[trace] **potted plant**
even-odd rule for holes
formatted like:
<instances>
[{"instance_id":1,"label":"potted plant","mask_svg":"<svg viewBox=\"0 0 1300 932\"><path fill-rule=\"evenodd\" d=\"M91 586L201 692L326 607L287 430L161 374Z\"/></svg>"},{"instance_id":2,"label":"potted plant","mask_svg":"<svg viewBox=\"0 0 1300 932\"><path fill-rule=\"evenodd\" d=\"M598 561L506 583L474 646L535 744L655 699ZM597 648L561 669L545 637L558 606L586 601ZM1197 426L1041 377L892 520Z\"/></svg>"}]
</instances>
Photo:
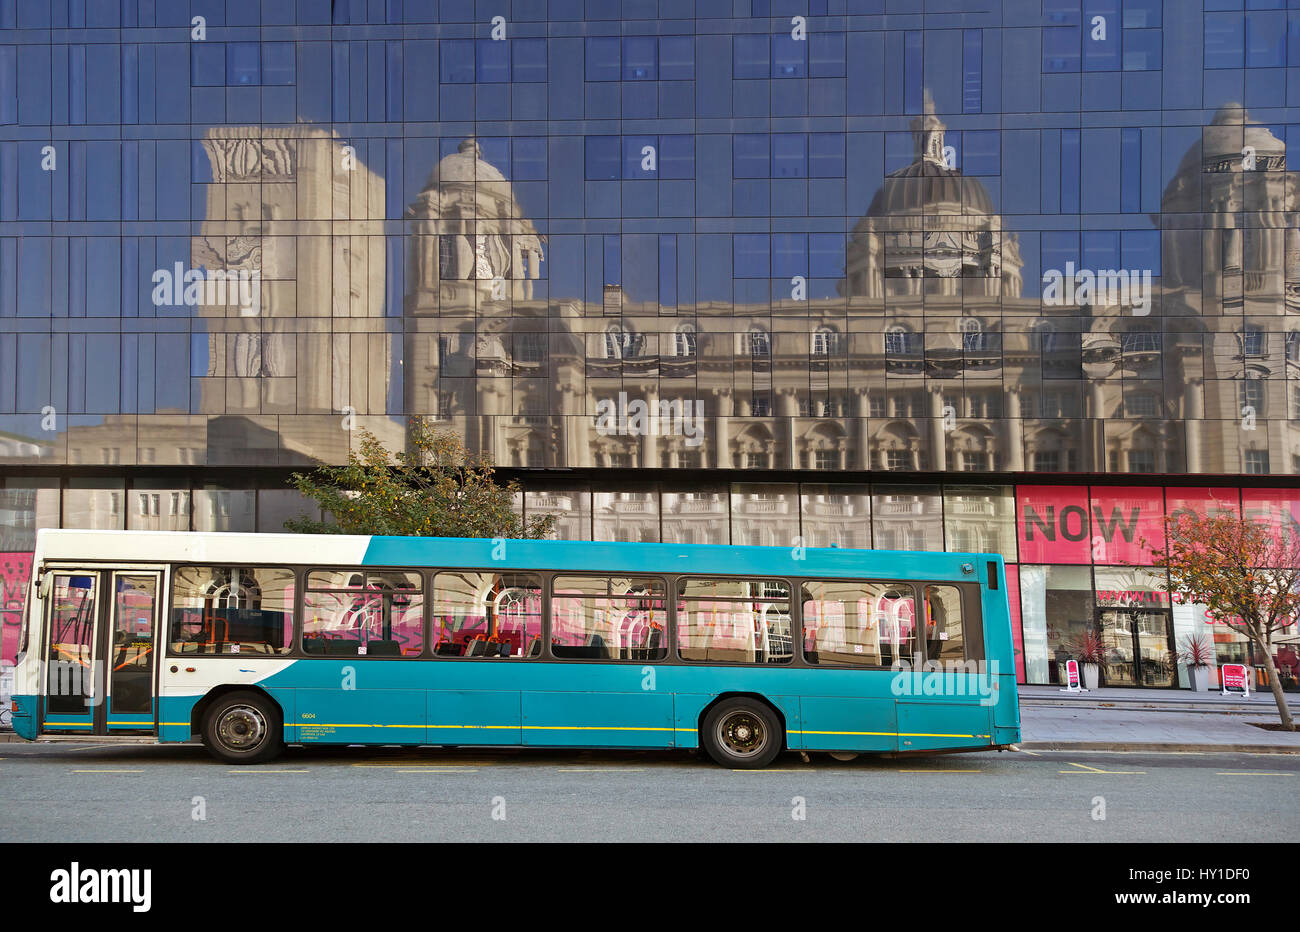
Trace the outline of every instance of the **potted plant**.
<instances>
[{"instance_id":1,"label":"potted plant","mask_svg":"<svg viewBox=\"0 0 1300 932\"><path fill-rule=\"evenodd\" d=\"M1177 655L1177 660L1185 665L1191 690L1195 693L1207 690L1209 681L1209 669L1215 658L1215 648L1211 639L1201 633L1195 633L1186 637Z\"/></svg>"},{"instance_id":2,"label":"potted plant","mask_svg":"<svg viewBox=\"0 0 1300 932\"><path fill-rule=\"evenodd\" d=\"M1075 645L1075 649L1083 668L1084 687L1090 690L1098 689L1100 665L1104 662L1107 648L1102 638L1097 632L1087 631L1078 640Z\"/></svg>"}]
</instances>

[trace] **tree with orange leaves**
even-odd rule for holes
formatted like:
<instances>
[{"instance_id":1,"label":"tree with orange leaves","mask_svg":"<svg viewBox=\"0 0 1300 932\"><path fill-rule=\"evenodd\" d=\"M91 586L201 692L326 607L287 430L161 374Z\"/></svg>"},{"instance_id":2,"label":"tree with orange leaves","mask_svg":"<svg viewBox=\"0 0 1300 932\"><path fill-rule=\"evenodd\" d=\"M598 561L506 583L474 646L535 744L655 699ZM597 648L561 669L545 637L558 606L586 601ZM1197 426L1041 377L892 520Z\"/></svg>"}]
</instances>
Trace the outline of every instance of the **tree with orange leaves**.
<instances>
[{"instance_id":1,"label":"tree with orange leaves","mask_svg":"<svg viewBox=\"0 0 1300 932\"><path fill-rule=\"evenodd\" d=\"M1288 526L1273 526L1233 514L1184 512L1166 519L1166 546L1154 547L1144 541L1154 564L1169 567L1168 592L1182 596L1183 601L1205 605L1208 617L1247 636L1261 652L1284 730L1296 730L1272 656L1273 636L1295 623L1300 611L1300 534Z\"/></svg>"}]
</instances>

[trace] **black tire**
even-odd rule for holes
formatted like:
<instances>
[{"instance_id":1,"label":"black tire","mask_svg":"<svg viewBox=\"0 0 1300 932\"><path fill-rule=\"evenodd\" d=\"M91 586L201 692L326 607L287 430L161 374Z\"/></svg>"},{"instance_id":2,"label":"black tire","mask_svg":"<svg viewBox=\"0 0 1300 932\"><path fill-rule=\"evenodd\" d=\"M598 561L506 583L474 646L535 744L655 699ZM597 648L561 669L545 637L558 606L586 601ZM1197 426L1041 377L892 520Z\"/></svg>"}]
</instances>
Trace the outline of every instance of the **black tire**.
<instances>
[{"instance_id":1,"label":"black tire","mask_svg":"<svg viewBox=\"0 0 1300 932\"><path fill-rule=\"evenodd\" d=\"M783 727L778 717L763 700L745 697L738 697L720 702L709 711L701 728L701 744L716 764L733 769L761 769L766 767L777 757L784 745Z\"/></svg>"},{"instance_id":2,"label":"black tire","mask_svg":"<svg viewBox=\"0 0 1300 932\"><path fill-rule=\"evenodd\" d=\"M208 751L218 759L228 763L247 764L262 763L278 757L284 749L281 713L277 706L261 693L248 691L227 693L214 701L204 715L202 731L203 741Z\"/></svg>"}]
</instances>

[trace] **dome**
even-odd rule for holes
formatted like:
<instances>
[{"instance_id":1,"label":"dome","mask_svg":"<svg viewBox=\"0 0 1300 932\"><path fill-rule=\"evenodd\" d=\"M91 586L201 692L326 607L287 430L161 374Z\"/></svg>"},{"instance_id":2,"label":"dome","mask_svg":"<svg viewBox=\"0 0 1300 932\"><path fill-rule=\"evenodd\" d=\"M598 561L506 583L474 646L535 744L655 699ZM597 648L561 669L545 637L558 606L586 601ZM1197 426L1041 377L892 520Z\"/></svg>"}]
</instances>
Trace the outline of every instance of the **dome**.
<instances>
[{"instance_id":1,"label":"dome","mask_svg":"<svg viewBox=\"0 0 1300 932\"><path fill-rule=\"evenodd\" d=\"M938 162L922 159L888 175L869 206L866 217L890 217L938 212L935 208L941 205L960 205L962 213L992 215L995 211L991 197L983 183L977 179L963 175L958 169L950 169Z\"/></svg>"},{"instance_id":2,"label":"dome","mask_svg":"<svg viewBox=\"0 0 1300 932\"><path fill-rule=\"evenodd\" d=\"M924 114L911 121L914 157L910 164L887 175L873 198L864 218L858 225L859 230L872 229L872 219L884 220L929 214L994 215L996 211L992 199L983 183L975 178L964 176L959 169L947 167L945 156L945 124L935 115L933 102L927 90Z\"/></svg>"},{"instance_id":3,"label":"dome","mask_svg":"<svg viewBox=\"0 0 1300 932\"><path fill-rule=\"evenodd\" d=\"M927 89L923 113L911 121L913 159L909 164L887 175L855 229L846 250L845 276L836 287L841 294L865 297L912 294L958 294L958 279L966 280L959 290L966 294L1019 294L1023 285L1020 272L1022 264L1015 234L1005 233L991 196L983 183L951 166L952 151L945 146L945 125L936 114L933 101ZM920 284L919 279L948 279L947 283Z\"/></svg>"},{"instance_id":4,"label":"dome","mask_svg":"<svg viewBox=\"0 0 1300 932\"><path fill-rule=\"evenodd\" d=\"M470 137L462 141L458 147L458 151L443 158L435 167L427 182L426 187L446 183L507 182L502 172L483 159L481 149L474 138Z\"/></svg>"},{"instance_id":5,"label":"dome","mask_svg":"<svg viewBox=\"0 0 1300 932\"><path fill-rule=\"evenodd\" d=\"M1219 108L1209 125L1203 128L1201 145L1192 145L1184 155L1167 191L1171 191L1176 181L1183 177L1208 172L1229 172L1242 170L1243 146L1249 146L1255 149L1257 170L1285 170L1286 145L1268 127L1250 118L1247 112L1240 104L1230 103Z\"/></svg>"}]
</instances>

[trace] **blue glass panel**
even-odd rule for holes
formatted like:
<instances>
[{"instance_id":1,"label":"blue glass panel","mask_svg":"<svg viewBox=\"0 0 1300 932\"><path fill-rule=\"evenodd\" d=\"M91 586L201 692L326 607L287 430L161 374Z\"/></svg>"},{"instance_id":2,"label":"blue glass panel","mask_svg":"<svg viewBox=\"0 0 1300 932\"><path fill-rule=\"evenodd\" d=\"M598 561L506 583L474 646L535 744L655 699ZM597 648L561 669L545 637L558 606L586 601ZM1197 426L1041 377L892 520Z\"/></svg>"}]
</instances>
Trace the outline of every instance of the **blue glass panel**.
<instances>
[{"instance_id":1,"label":"blue glass panel","mask_svg":"<svg viewBox=\"0 0 1300 932\"><path fill-rule=\"evenodd\" d=\"M226 82L230 85L259 85L261 81L261 53L258 43L233 42L226 44L227 59L226 68Z\"/></svg>"},{"instance_id":2,"label":"blue glass panel","mask_svg":"<svg viewBox=\"0 0 1300 932\"><path fill-rule=\"evenodd\" d=\"M538 83L547 81L547 44L544 38L524 38L511 40L511 46L513 70L512 77L515 82Z\"/></svg>"},{"instance_id":3,"label":"blue glass panel","mask_svg":"<svg viewBox=\"0 0 1300 932\"><path fill-rule=\"evenodd\" d=\"M1238 13L1206 13L1204 28L1204 62L1206 68L1239 68L1243 66L1245 53L1245 27L1243 15Z\"/></svg>"},{"instance_id":4,"label":"blue glass panel","mask_svg":"<svg viewBox=\"0 0 1300 932\"><path fill-rule=\"evenodd\" d=\"M733 237L734 261L734 274L736 278L765 279L770 277L770 258L771 242L768 234L737 234Z\"/></svg>"},{"instance_id":5,"label":"blue glass panel","mask_svg":"<svg viewBox=\"0 0 1300 932\"><path fill-rule=\"evenodd\" d=\"M994 131L980 131L968 130L961 134L962 151L960 163L964 174L976 176L997 176L1000 172L1001 133Z\"/></svg>"},{"instance_id":6,"label":"blue glass panel","mask_svg":"<svg viewBox=\"0 0 1300 932\"><path fill-rule=\"evenodd\" d=\"M691 135L666 135L660 137L659 162L659 177L665 179L689 179L695 177L695 137Z\"/></svg>"},{"instance_id":7,"label":"blue glass panel","mask_svg":"<svg viewBox=\"0 0 1300 932\"><path fill-rule=\"evenodd\" d=\"M772 159L771 178L800 178L808 176L807 151L807 138L801 134L774 134L771 138Z\"/></svg>"},{"instance_id":8,"label":"blue glass panel","mask_svg":"<svg viewBox=\"0 0 1300 932\"><path fill-rule=\"evenodd\" d=\"M586 60L586 81L617 81L621 76L620 41L617 37L588 37L585 44Z\"/></svg>"},{"instance_id":9,"label":"blue glass panel","mask_svg":"<svg viewBox=\"0 0 1300 932\"><path fill-rule=\"evenodd\" d=\"M475 71L478 83L504 83L510 81L510 42L487 39L478 41L476 45L476 66Z\"/></svg>"},{"instance_id":10,"label":"blue glass panel","mask_svg":"<svg viewBox=\"0 0 1300 932\"><path fill-rule=\"evenodd\" d=\"M585 139L585 155L586 179L591 180L612 180L620 178L620 139L616 136L592 136Z\"/></svg>"},{"instance_id":11,"label":"blue glass panel","mask_svg":"<svg viewBox=\"0 0 1300 932\"><path fill-rule=\"evenodd\" d=\"M190 44L191 80L195 86L224 86L226 82L226 63L225 44L216 42L205 42Z\"/></svg>"},{"instance_id":12,"label":"blue glass panel","mask_svg":"<svg viewBox=\"0 0 1300 932\"><path fill-rule=\"evenodd\" d=\"M1162 60L1162 32L1157 29L1125 29L1122 36L1123 56L1123 70L1128 71L1160 71Z\"/></svg>"},{"instance_id":13,"label":"blue glass panel","mask_svg":"<svg viewBox=\"0 0 1300 932\"><path fill-rule=\"evenodd\" d=\"M657 79L657 43L655 37L630 37L623 39L622 56L622 76L624 80L640 81Z\"/></svg>"},{"instance_id":14,"label":"blue glass panel","mask_svg":"<svg viewBox=\"0 0 1300 932\"><path fill-rule=\"evenodd\" d=\"M982 31L977 29L968 29L963 32L962 74L962 113L980 113L982 108L983 63L982 44Z\"/></svg>"},{"instance_id":15,"label":"blue glass panel","mask_svg":"<svg viewBox=\"0 0 1300 932\"><path fill-rule=\"evenodd\" d=\"M447 40L439 44L440 62L440 79L443 84L463 84L473 83L475 75L475 65L474 42L470 40Z\"/></svg>"},{"instance_id":16,"label":"blue glass panel","mask_svg":"<svg viewBox=\"0 0 1300 932\"><path fill-rule=\"evenodd\" d=\"M1042 72L1074 72L1080 70L1080 54L1081 28L1074 26L1047 27L1042 30Z\"/></svg>"},{"instance_id":17,"label":"blue glass panel","mask_svg":"<svg viewBox=\"0 0 1300 932\"><path fill-rule=\"evenodd\" d=\"M1262 68L1281 67L1286 64L1286 23L1285 14L1280 12L1268 12L1266 13L1248 13L1245 17L1246 51L1246 66Z\"/></svg>"},{"instance_id":18,"label":"blue glass panel","mask_svg":"<svg viewBox=\"0 0 1300 932\"><path fill-rule=\"evenodd\" d=\"M832 133L814 133L809 136L809 176L816 178L843 178L845 174L845 138L842 134Z\"/></svg>"},{"instance_id":19,"label":"blue glass panel","mask_svg":"<svg viewBox=\"0 0 1300 932\"><path fill-rule=\"evenodd\" d=\"M771 42L772 60L772 78L794 78L807 76L808 41L804 39L797 40L788 34L781 34L773 37Z\"/></svg>"},{"instance_id":20,"label":"blue glass panel","mask_svg":"<svg viewBox=\"0 0 1300 932\"><path fill-rule=\"evenodd\" d=\"M737 78L766 78L771 76L770 51L770 41L768 35L739 35L734 37L733 50L733 75Z\"/></svg>"},{"instance_id":21,"label":"blue glass panel","mask_svg":"<svg viewBox=\"0 0 1300 932\"><path fill-rule=\"evenodd\" d=\"M665 81L690 80L695 79L695 69L694 36L663 36L658 39L659 71L660 78Z\"/></svg>"},{"instance_id":22,"label":"blue glass panel","mask_svg":"<svg viewBox=\"0 0 1300 932\"><path fill-rule=\"evenodd\" d=\"M266 85L292 85L295 80L295 44L287 42L269 42L261 44L262 66L262 83Z\"/></svg>"},{"instance_id":23,"label":"blue glass panel","mask_svg":"<svg viewBox=\"0 0 1300 932\"><path fill-rule=\"evenodd\" d=\"M767 178L770 173L769 148L769 136L754 134L736 134L733 138L733 173L735 178Z\"/></svg>"}]
</instances>

